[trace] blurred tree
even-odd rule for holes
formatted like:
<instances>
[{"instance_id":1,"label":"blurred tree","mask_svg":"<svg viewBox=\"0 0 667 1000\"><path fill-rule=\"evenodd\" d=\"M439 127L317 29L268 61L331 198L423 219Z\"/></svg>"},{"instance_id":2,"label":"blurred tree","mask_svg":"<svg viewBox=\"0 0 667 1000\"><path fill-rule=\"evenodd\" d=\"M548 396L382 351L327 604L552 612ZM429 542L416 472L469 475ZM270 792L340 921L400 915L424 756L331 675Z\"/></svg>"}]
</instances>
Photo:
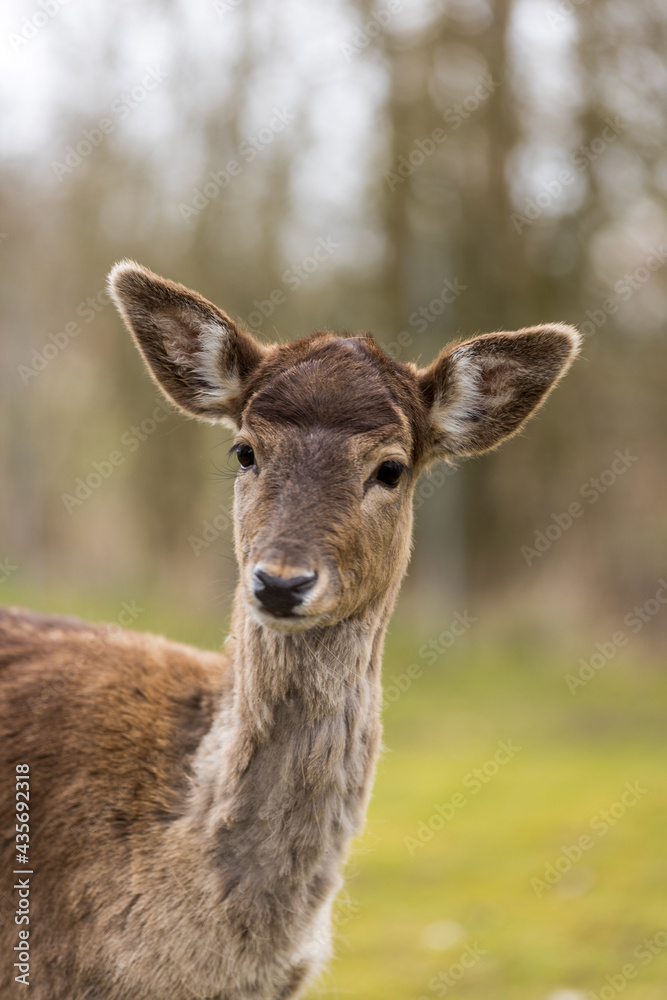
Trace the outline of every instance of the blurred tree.
<instances>
[{"instance_id":1,"label":"blurred tree","mask_svg":"<svg viewBox=\"0 0 667 1000\"><path fill-rule=\"evenodd\" d=\"M405 598L427 611L468 604L514 618L557 606L562 619L583 625L605 614L618 622L632 605L651 597L664 570L667 411L664 322L667 300L667 155L666 13L656 4L636 8L624 0L591 0L571 6L521 0L420 0L409 5L340 0L318 7L296 0L281 8L265 0L190 5L139 0L112 8L65 9L7 61L18 104L0 85L0 109L8 139L0 160L3 360L0 387L1 556L13 557L27 585L124 589L158 583L194 604L231 591L230 531L204 528L216 513L227 524L231 489L224 432L171 415L142 440L131 430L150 418L158 397L104 296L104 277L114 259L129 255L207 295L267 339L298 336L316 328L369 328L399 358L427 363L451 337L556 320L576 323L588 336L582 360L531 428L501 451L420 486L416 556ZM521 553L574 501L584 512L544 554L528 561ZM113 452L120 449L123 463L79 505L63 501ZM326 261L297 282L291 279L319 239L334 247ZM608 486L615 451L638 456ZM7 16L16 28L26 15L14 0ZM192 537L212 536L194 560ZM278 110L285 127L270 128ZM146 90L147 72L160 83Z\"/></svg>"}]
</instances>

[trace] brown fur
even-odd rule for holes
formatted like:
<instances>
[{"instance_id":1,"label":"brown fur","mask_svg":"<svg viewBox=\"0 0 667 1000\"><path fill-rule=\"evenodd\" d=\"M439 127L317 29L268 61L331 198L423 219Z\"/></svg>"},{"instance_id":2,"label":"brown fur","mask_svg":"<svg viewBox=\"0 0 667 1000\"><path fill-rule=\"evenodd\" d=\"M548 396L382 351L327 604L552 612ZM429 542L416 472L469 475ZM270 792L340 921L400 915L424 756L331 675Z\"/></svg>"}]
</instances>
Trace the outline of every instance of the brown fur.
<instances>
[{"instance_id":1,"label":"brown fur","mask_svg":"<svg viewBox=\"0 0 667 1000\"><path fill-rule=\"evenodd\" d=\"M36 1000L243 1000L286 1000L297 995L330 953L329 915L346 849L363 821L380 743L380 666L385 629L409 558L413 488L420 471L433 460L486 450L518 430L570 364L578 346L575 331L558 325L478 338L448 348L423 372L389 358L369 336L340 337L324 332L293 343L264 348L202 297L129 262L113 271L110 288L153 375L169 397L186 412L234 426L237 445L253 449L255 463L239 471L235 489L235 528L240 577L226 655L208 654L152 636L17 611L0 613L0 712L2 720L3 872L14 870L13 777L16 763L31 765L31 991ZM316 573L312 586L290 616L277 617L264 605L254 572L258 567L278 581ZM4 923L0 973L2 998L22 995L10 963L18 929L11 919ZM380 479L384 462L399 463L405 470L394 487Z\"/></svg>"}]
</instances>

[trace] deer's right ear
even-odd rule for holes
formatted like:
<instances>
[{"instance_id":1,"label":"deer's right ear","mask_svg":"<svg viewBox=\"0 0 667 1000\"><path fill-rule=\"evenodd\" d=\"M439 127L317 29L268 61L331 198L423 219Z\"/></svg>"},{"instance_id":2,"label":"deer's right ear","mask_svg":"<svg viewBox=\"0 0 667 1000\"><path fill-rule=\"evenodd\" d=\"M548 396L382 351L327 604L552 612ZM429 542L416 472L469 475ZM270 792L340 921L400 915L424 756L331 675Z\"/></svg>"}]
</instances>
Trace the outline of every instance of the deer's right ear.
<instances>
[{"instance_id":1,"label":"deer's right ear","mask_svg":"<svg viewBox=\"0 0 667 1000\"><path fill-rule=\"evenodd\" d=\"M211 421L223 421L238 427L245 382L261 362L267 350L251 336L237 327L226 314L201 296L183 286L162 278L132 261L121 261L111 270L108 281L109 292L133 337L152 375L165 394L186 413Z\"/></svg>"}]
</instances>

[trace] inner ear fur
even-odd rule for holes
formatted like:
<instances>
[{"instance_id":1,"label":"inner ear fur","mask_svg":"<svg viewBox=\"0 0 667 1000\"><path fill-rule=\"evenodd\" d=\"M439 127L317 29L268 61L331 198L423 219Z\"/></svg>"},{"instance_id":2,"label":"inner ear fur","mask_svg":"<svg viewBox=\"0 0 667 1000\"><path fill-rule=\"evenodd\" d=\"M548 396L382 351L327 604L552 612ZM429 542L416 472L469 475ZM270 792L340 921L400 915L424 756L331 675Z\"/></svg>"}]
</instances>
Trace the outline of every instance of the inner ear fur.
<instances>
[{"instance_id":1,"label":"inner ear fur","mask_svg":"<svg viewBox=\"0 0 667 1000\"><path fill-rule=\"evenodd\" d=\"M181 285L161 277L135 262L124 260L115 265L108 278L109 291L153 377L167 397L186 413L211 421L221 420L234 425L238 423L244 384L264 357L265 349L249 334L238 327L226 313L197 293Z\"/></svg>"},{"instance_id":2,"label":"inner ear fur","mask_svg":"<svg viewBox=\"0 0 667 1000\"><path fill-rule=\"evenodd\" d=\"M421 390L431 416L430 458L444 458L477 454L493 448L518 431L544 401L551 390L568 369L579 351L580 336L573 327L563 324L548 324L515 331L488 334L446 347L432 364L418 373Z\"/></svg>"}]
</instances>

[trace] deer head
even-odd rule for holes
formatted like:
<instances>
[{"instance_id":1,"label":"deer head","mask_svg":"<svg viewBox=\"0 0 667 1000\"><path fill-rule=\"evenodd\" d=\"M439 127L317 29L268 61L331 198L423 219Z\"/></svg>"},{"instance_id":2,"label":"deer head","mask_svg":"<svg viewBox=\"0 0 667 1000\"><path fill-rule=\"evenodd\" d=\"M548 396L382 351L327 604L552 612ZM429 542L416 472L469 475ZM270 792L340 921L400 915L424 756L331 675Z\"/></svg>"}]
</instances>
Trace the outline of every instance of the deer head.
<instances>
[{"instance_id":1,"label":"deer head","mask_svg":"<svg viewBox=\"0 0 667 1000\"><path fill-rule=\"evenodd\" d=\"M338 336L325 331L294 342L264 346L235 324L223 311L192 291L127 260L116 265L110 274L110 291L152 375L167 397L187 414L234 428L233 450L240 465L235 486L236 545L242 595L252 615L263 625L278 631L299 631L360 616L395 592L407 565L410 547L413 491L420 473L436 460L449 461L490 450L518 431L573 362L580 338L571 326L553 324L485 335L447 346L431 365L423 369L391 359L369 335Z\"/></svg>"}]
</instances>

